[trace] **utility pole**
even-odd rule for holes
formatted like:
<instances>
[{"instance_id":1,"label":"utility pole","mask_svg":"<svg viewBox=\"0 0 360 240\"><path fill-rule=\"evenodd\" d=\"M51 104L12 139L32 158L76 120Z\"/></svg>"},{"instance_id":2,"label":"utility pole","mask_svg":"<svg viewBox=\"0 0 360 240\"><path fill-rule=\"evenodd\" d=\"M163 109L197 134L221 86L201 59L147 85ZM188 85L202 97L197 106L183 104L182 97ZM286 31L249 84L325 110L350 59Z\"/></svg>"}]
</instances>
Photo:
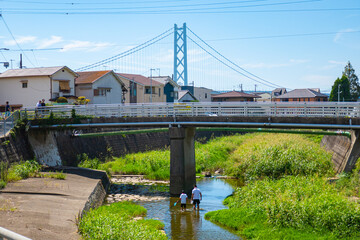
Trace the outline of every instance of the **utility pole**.
<instances>
[{"instance_id":1,"label":"utility pole","mask_svg":"<svg viewBox=\"0 0 360 240\"><path fill-rule=\"evenodd\" d=\"M256 91L257 83L256 85L255 83L255 93Z\"/></svg>"},{"instance_id":2,"label":"utility pole","mask_svg":"<svg viewBox=\"0 0 360 240\"><path fill-rule=\"evenodd\" d=\"M338 84L338 102L340 102L340 88L341 84Z\"/></svg>"},{"instance_id":3,"label":"utility pole","mask_svg":"<svg viewBox=\"0 0 360 240\"><path fill-rule=\"evenodd\" d=\"M152 103L152 71L154 71L156 70L151 68L150 71L150 103Z\"/></svg>"}]
</instances>

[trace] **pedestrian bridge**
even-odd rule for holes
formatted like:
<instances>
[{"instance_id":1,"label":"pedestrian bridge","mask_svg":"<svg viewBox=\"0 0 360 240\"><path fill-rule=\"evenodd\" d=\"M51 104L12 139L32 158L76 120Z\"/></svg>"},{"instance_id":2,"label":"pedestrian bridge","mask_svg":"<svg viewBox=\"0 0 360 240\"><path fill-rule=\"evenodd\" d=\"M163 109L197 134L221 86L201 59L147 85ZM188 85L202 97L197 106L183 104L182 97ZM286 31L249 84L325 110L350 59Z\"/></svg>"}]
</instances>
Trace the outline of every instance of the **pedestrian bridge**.
<instances>
[{"instance_id":1,"label":"pedestrian bridge","mask_svg":"<svg viewBox=\"0 0 360 240\"><path fill-rule=\"evenodd\" d=\"M345 158L341 163L340 171L349 171L353 168L360 153L360 142L358 138L360 134L360 103L339 103L335 102L317 103L266 103L247 102L243 103L183 103L161 104L97 105L70 105L49 107L34 109L24 109L19 112L19 117L30 119L30 131L38 131L44 128L44 122L41 123L42 119L47 119L45 129L63 130L65 128L79 129L84 128L89 129L93 128L96 133L98 128L120 128L123 132L125 127L132 130L141 128L147 130L155 128L169 131L171 156L170 181L170 193L176 195L183 189L190 191L196 180L195 175L195 154L194 139L195 133L199 128L216 129L223 128L242 129L265 129L269 128L278 129L312 129L331 130L332 134L341 134L341 130L351 130L351 147ZM48 120L63 118L61 122L56 123ZM73 136L80 137L84 134L80 133ZM81 120L76 116L83 116Z\"/></svg>"}]
</instances>

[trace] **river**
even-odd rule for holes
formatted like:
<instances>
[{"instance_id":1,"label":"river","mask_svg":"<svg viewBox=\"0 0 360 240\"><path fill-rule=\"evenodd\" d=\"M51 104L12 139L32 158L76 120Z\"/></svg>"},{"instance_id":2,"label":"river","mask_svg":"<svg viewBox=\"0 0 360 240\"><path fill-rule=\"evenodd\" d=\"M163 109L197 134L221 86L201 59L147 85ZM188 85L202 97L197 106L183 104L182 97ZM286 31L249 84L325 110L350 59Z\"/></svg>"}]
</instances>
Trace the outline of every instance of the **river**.
<instances>
[{"instance_id":1,"label":"river","mask_svg":"<svg viewBox=\"0 0 360 240\"><path fill-rule=\"evenodd\" d=\"M165 225L165 231L168 237L173 240L182 239L187 239L210 240L214 239L225 240L240 239L240 237L221 227L203 218L206 212L227 208L221 203L225 198L233 192L233 188L223 180L214 178L205 178L196 182L202 192L203 198L200 205L200 211L194 211L191 205L187 203L187 210L182 212L179 204L175 206L173 205L179 198L164 198L166 199L151 202L147 201L136 202L148 209L147 218L156 219L162 221Z\"/></svg>"}]
</instances>

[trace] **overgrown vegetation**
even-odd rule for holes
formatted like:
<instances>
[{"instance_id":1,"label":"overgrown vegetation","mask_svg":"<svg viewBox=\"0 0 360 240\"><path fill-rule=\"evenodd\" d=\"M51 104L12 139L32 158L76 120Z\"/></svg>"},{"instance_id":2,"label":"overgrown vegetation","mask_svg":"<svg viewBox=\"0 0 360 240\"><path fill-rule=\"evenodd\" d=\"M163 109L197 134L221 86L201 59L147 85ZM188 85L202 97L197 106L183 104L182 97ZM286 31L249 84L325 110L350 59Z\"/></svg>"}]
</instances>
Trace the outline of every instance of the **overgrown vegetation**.
<instances>
[{"instance_id":1,"label":"overgrown vegetation","mask_svg":"<svg viewBox=\"0 0 360 240\"><path fill-rule=\"evenodd\" d=\"M210 220L229 227L235 230L246 239L358 239L360 227L360 208L357 202L348 196L358 196L359 184L359 168L351 175L343 173L335 184L330 184L328 177L334 176L330 159L330 155L320 148L319 144L307 137L290 135L258 134L249 139L233 152L228 163L228 172L243 179L246 185L236 189L233 195L228 197L224 202L230 209L221 210L207 213L205 217Z\"/></svg>"},{"instance_id":2,"label":"overgrown vegetation","mask_svg":"<svg viewBox=\"0 0 360 240\"><path fill-rule=\"evenodd\" d=\"M134 217L145 217L147 210L143 207L130 202L118 202L107 206L102 206L96 209L93 209L86 213L81 220L78 227L80 233L84 239L98 240L117 239L167 239L166 235L159 230L164 228L164 224L156 220L135 220Z\"/></svg>"},{"instance_id":3,"label":"overgrown vegetation","mask_svg":"<svg viewBox=\"0 0 360 240\"><path fill-rule=\"evenodd\" d=\"M62 172L56 172L42 173L43 167L35 160L28 160L26 161L14 164L10 166L7 162L0 162L0 189L6 187L6 184L9 182L17 181L31 177L53 178L62 180L66 179L66 175Z\"/></svg>"}]
</instances>

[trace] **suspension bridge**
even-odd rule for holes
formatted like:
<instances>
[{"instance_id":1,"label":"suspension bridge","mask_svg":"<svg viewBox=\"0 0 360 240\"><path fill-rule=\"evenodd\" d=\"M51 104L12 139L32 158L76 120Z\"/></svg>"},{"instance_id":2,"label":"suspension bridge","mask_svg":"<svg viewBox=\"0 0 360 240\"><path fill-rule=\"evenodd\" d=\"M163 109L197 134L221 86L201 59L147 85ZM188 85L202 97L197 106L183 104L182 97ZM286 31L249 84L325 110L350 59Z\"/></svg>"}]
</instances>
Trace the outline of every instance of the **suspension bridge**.
<instances>
[{"instance_id":1,"label":"suspension bridge","mask_svg":"<svg viewBox=\"0 0 360 240\"><path fill-rule=\"evenodd\" d=\"M229 59L205 41L184 23L180 28L176 25L153 38L145 42L123 52L91 64L75 69L77 71L86 71L110 69L120 73L146 74L151 75L153 70L157 70L154 74L173 76L173 80L179 84L185 86L192 85L198 87L205 87L213 90L222 91L239 89L245 86L249 89L255 85L267 90L276 88L283 87L256 75L248 71Z\"/></svg>"}]
</instances>

